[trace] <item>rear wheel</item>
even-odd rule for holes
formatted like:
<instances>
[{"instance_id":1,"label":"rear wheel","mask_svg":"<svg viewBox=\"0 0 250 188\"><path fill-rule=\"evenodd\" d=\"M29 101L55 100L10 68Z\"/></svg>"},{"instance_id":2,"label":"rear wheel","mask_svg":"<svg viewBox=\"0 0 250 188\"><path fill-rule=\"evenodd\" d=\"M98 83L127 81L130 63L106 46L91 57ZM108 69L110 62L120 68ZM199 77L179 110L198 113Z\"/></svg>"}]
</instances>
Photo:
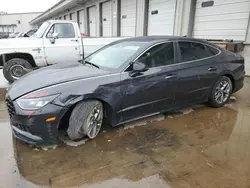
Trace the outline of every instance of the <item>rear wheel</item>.
<instances>
[{"instance_id":1,"label":"rear wheel","mask_svg":"<svg viewBox=\"0 0 250 188\"><path fill-rule=\"evenodd\" d=\"M31 65L27 60L20 58L14 58L6 62L3 68L3 73L6 79L11 83L15 82L14 81L19 79L26 74L32 70L32 66Z\"/></svg>"},{"instance_id":2,"label":"rear wheel","mask_svg":"<svg viewBox=\"0 0 250 188\"><path fill-rule=\"evenodd\" d=\"M76 105L77 106L73 109L69 122L69 126L67 132L70 139L75 140L83 138L84 136L88 136L90 139L94 139L97 136L101 129L103 121L103 106L101 102L96 100L92 100L90 101L84 101Z\"/></svg>"},{"instance_id":3,"label":"rear wheel","mask_svg":"<svg viewBox=\"0 0 250 188\"><path fill-rule=\"evenodd\" d=\"M216 108L224 106L228 101L229 100L232 93L232 83L230 79L228 77L224 76L220 78L219 79L215 84L212 90L211 95L209 99L209 103L211 106Z\"/></svg>"}]
</instances>

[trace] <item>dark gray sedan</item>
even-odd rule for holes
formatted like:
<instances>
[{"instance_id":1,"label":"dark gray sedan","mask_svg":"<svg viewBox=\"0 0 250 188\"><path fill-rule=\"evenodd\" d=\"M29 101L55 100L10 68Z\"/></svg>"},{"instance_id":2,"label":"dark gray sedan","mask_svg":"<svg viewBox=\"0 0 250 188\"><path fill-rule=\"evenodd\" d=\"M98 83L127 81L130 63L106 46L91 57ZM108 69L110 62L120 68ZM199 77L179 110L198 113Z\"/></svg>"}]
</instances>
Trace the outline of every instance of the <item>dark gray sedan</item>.
<instances>
[{"instance_id":1,"label":"dark gray sedan","mask_svg":"<svg viewBox=\"0 0 250 188\"><path fill-rule=\"evenodd\" d=\"M86 136L92 139L97 136L105 121L110 125L115 126L141 118L172 110L189 106L194 104L207 102L214 107L221 107L228 102L231 94L242 88L245 73L244 66L244 60L242 56L234 54L206 41L182 37L154 36L156 37L143 37L133 38L117 41L106 46L86 58L84 63L78 63L58 64L32 72L16 82L9 89L6 100L8 106L10 118L14 136L26 142L37 145L46 144L56 144L58 129L65 128L69 137L73 140L82 138Z\"/></svg>"}]
</instances>

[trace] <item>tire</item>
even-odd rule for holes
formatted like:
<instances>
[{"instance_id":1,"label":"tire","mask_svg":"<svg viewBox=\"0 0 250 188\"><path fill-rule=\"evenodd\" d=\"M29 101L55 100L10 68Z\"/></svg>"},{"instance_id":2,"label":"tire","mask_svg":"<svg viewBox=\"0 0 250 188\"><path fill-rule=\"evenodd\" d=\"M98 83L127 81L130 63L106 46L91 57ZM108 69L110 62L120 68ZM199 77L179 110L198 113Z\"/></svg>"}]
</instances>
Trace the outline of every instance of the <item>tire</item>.
<instances>
[{"instance_id":1,"label":"tire","mask_svg":"<svg viewBox=\"0 0 250 188\"><path fill-rule=\"evenodd\" d=\"M103 106L101 102L96 100L92 100L90 101L84 101L76 105L71 114L69 122L69 126L67 132L68 135L71 140L77 140L82 138L87 135L90 139L93 139L97 136L101 129L103 122ZM98 108L100 110L98 116L97 114ZM91 128L92 125L96 125L92 129Z\"/></svg>"},{"instance_id":2,"label":"tire","mask_svg":"<svg viewBox=\"0 0 250 188\"><path fill-rule=\"evenodd\" d=\"M21 58L13 58L6 62L3 68L3 73L5 78L11 83L12 83L23 76L27 73L28 73L26 69L32 69L32 67L30 63L26 60ZM17 72L14 71L17 70Z\"/></svg>"},{"instance_id":3,"label":"tire","mask_svg":"<svg viewBox=\"0 0 250 188\"><path fill-rule=\"evenodd\" d=\"M221 76L214 85L209 98L209 105L212 107L216 108L223 107L229 100L232 93L232 84L231 80L227 77L225 76ZM223 88L225 89L222 89Z\"/></svg>"}]
</instances>

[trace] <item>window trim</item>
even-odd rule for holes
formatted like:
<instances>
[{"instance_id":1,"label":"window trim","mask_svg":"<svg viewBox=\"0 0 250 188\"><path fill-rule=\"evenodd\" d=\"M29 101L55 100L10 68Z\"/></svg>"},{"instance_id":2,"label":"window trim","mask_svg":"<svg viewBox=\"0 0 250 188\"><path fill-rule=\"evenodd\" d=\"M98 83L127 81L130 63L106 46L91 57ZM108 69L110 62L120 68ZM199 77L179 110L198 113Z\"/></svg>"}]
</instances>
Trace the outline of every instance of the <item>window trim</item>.
<instances>
[{"instance_id":1,"label":"window trim","mask_svg":"<svg viewBox=\"0 0 250 188\"><path fill-rule=\"evenodd\" d=\"M50 39L52 38L48 37L47 36L52 27L56 25L57 24L71 24L73 28L74 33L74 37L72 38L76 38L76 35L74 25L71 23L67 23L61 22L63 23L58 22L57 23L53 23L49 28L46 33L46 35L44 35L46 39ZM73 39L71 38L57 38L60 39Z\"/></svg>"},{"instance_id":2,"label":"window trim","mask_svg":"<svg viewBox=\"0 0 250 188\"><path fill-rule=\"evenodd\" d=\"M188 42L193 43L191 42L196 43L198 43L204 45L205 47L208 46L213 48L219 51L218 52L216 55L215 55L199 59L188 61L183 61L183 62L181 61L176 63L175 65L177 65L189 63L195 62L208 59L215 57L221 54L222 53L220 49L213 46L199 41L194 41L182 40L178 40L176 41L178 46L178 50L180 54L181 57L181 50L180 52L179 42Z\"/></svg>"},{"instance_id":3,"label":"window trim","mask_svg":"<svg viewBox=\"0 0 250 188\"><path fill-rule=\"evenodd\" d=\"M195 62L212 58L217 56L221 54L223 52L220 49L213 46L209 44L204 43L199 41L179 40L173 40L171 41L164 41L156 43L148 47L142 52L130 63L121 71L121 73L126 72L126 71L129 67L130 66L138 60L145 52L158 45L163 44L168 42L172 42L173 44L174 51L175 63L170 65L165 65L157 67L153 67L156 68L163 67L167 66L168 67L180 65L184 64L191 63ZM200 43L200 44L208 46L213 48L219 51L217 52L220 52L215 55L208 57L200 59L189 61L181 62L176 62L176 60L180 60L181 58L180 50L179 46L179 42L191 42Z\"/></svg>"}]
</instances>

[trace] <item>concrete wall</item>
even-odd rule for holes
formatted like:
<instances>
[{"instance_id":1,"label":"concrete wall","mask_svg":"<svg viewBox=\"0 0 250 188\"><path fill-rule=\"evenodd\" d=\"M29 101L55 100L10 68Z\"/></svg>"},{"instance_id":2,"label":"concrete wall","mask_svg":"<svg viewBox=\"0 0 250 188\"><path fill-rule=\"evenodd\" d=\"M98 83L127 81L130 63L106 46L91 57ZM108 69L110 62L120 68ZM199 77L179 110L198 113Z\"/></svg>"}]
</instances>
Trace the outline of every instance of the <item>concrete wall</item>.
<instances>
[{"instance_id":1,"label":"concrete wall","mask_svg":"<svg viewBox=\"0 0 250 188\"><path fill-rule=\"evenodd\" d=\"M18 13L16 14L1 14L0 17L0 32L3 31L2 29L4 28L4 31L7 31L7 26L3 27L3 25L17 25L13 27L13 30L11 27L10 32L25 32L31 29L33 27L28 23L42 13ZM1 26L2 24L2 28Z\"/></svg>"}]
</instances>

